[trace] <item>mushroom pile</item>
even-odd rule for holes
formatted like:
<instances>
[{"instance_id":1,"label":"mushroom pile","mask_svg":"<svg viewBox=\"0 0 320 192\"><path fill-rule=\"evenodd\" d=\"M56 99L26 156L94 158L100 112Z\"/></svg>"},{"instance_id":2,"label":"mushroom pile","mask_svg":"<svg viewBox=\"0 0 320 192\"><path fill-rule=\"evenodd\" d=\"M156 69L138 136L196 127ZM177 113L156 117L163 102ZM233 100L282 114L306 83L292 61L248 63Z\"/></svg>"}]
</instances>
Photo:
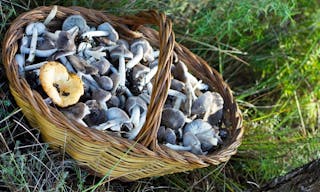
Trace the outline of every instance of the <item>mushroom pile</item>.
<instances>
[{"instance_id":1,"label":"mushroom pile","mask_svg":"<svg viewBox=\"0 0 320 192\"><path fill-rule=\"evenodd\" d=\"M48 25L55 16L58 7L54 7L44 22L30 23L26 28L20 44L20 53L15 56L20 76L25 77L32 88L38 90L48 105L52 105L59 109L67 118L83 126L103 131L108 131L131 140L135 139L146 121L147 107L149 103L153 86L153 78L157 72L159 51L151 46L145 38L134 39L129 42L119 38L117 31L107 22L103 23L96 27L88 25L85 19L80 15L72 15L66 18L63 22L61 30L49 31ZM158 141L175 150L186 150L196 154L206 154L222 141L220 125L223 113L223 100L219 93L208 91L208 86L189 73L186 65L175 56L175 61L172 65L172 72L173 76L165 106L162 112L161 124L158 134Z\"/></svg>"}]
</instances>

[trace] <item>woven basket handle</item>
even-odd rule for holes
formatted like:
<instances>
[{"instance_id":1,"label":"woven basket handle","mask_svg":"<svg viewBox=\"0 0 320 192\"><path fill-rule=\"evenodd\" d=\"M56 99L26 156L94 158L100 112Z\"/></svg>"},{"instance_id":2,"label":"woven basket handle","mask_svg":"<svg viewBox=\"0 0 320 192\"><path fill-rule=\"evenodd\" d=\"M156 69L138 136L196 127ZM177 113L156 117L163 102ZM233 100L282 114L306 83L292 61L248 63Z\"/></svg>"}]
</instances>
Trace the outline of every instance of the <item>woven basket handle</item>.
<instances>
[{"instance_id":1,"label":"woven basket handle","mask_svg":"<svg viewBox=\"0 0 320 192\"><path fill-rule=\"evenodd\" d=\"M160 52L159 57L158 70L154 78L153 87L150 104L149 103L146 121L142 129L136 138L140 143L147 147L154 149L158 146L157 143L157 133L160 125L161 119L162 110L167 97L167 94L170 86L171 78L171 74L170 70L173 59L173 52L175 39L174 37L174 33L172 30L172 25L171 21L167 19L163 13L159 13L156 11L153 10L145 12L141 12L134 16L125 17L131 21L134 21L133 26L139 29L139 25L153 24L159 26L159 39L155 41L160 43L158 44ZM153 39L148 39L152 43Z\"/></svg>"}]
</instances>

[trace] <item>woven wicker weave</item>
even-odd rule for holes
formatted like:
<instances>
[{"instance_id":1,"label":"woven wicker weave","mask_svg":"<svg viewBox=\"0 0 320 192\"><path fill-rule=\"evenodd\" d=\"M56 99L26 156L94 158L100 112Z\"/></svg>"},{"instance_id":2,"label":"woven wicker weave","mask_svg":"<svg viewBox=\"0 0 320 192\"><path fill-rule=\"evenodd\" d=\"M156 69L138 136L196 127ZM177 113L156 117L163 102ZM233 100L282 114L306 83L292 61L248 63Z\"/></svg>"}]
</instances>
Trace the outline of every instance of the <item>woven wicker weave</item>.
<instances>
[{"instance_id":1,"label":"woven wicker weave","mask_svg":"<svg viewBox=\"0 0 320 192\"><path fill-rule=\"evenodd\" d=\"M141 12L134 16L118 17L106 14L99 11L78 7L64 7L58 6L58 11L54 20L49 23L48 28L52 31L59 29L64 19L73 14L81 14L87 21L89 25L96 26L104 22L112 24L119 33L121 38L129 40L143 36L155 47L160 48L159 68L155 78L151 102L148 107L147 120L136 141L132 141L88 128L69 120L55 108L46 104L38 92L31 89L26 80L18 75L18 67L14 58L19 48L19 44L27 24L38 21L43 22L53 7L40 7L20 15L12 24L6 34L3 46L3 61L10 84L10 90L31 125L39 129L44 140L49 143L51 147L65 151L81 165L87 167L100 176L110 173L110 179L120 179L126 181L131 181L146 177L157 176L191 170L197 168L206 167L212 164L216 165L229 159L236 151L241 142L243 133L241 112L240 112L229 88L218 72L208 66L204 60L190 52L187 48L175 42L171 21L167 19L165 15L154 11ZM161 114L170 84L170 68L173 58L173 50L195 76L209 85L211 89L220 93L224 99L224 124L228 126L231 135L218 150L206 156L202 155L198 156L191 153L174 151L157 143L156 135L160 124ZM147 26L151 24L158 27L159 32Z\"/></svg>"}]
</instances>

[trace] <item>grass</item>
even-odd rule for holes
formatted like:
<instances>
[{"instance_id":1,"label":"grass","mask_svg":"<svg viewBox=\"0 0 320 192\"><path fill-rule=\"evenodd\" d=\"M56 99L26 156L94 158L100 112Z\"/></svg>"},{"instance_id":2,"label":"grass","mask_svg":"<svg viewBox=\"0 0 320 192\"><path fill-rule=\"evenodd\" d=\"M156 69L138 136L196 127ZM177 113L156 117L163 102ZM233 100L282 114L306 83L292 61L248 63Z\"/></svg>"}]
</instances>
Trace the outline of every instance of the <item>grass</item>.
<instances>
[{"instance_id":1,"label":"grass","mask_svg":"<svg viewBox=\"0 0 320 192\"><path fill-rule=\"evenodd\" d=\"M99 183L100 179L90 175L65 154L53 151L39 137L40 133L29 126L10 94L2 65L0 69L0 174L0 190L49 191L88 191L94 188L98 191L112 190L117 191L242 191L246 189L256 189L272 178L284 174L290 170L320 157L319 149L320 105L319 57L320 53L320 8L317 0L279 0L205 1L194 0L187 3L181 0L169 1L140 0L134 1L62 1L56 0L50 4L78 5L103 10L115 14L128 14L152 8L165 12L174 22L174 28L178 41L203 58L221 73L233 90L244 116L245 136L237 154L226 164L197 170L190 172L145 179L130 183L115 181L104 184ZM48 5L51 3L33 0L25 1L15 0L11 1L4 0L0 2L0 32L2 38L11 21L22 12L44 4Z\"/></svg>"}]
</instances>

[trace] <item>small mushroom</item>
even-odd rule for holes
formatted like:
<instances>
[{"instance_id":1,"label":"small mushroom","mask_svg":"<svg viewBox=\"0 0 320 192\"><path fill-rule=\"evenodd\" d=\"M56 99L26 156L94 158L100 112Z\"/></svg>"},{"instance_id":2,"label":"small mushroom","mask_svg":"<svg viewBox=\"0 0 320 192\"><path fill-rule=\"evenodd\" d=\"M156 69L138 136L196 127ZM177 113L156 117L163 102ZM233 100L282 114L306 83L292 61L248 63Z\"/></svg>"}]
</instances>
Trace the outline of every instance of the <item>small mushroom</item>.
<instances>
[{"instance_id":1,"label":"small mushroom","mask_svg":"<svg viewBox=\"0 0 320 192\"><path fill-rule=\"evenodd\" d=\"M102 89L97 89L92 91L92 99L96 100L100 107L101 108L105 110L109 109L108 108L106 104L106 103L111 97L111 93Z\"/></svg>"},{"instance_id":2,"label":"small mushroom","mask_svg":"<svg viewBox=\"0 0 320 192\"><path fill-rule=\"evenodd\" d=\"M61 111L67 118L72 119L81 124L87 127L87 125L83 120L83 119L86 115L90 114L90 110L88 106L85 103L79 102L78 103L70 107L62 109Z\"/></svg>"},{"instance_id":3,"label":"small mushroom","mask_svg":"<svg viewBox=\"0 0 320 192\"><path fill-rule=\"evenodd\" d=\"M107 22L100 24L97 29L97 30L101 31L105 31L109 33L109 35L107 36L109 40L111 40L113 42L117 42L119 38L119 36L116 30Z\"/></svg>"},{"instance_id":4,"label":"small mushroom","mask_svg":"<svg viewBox=\"0 0 320 192\"><path fill-rule=\"evenodd\" d=\"M168 143L172 144L176 144L176 140L177 138L175 133L174 130L173 130L170 128L166 128L165 133L165 142Z\"/></svg>"},{"instance_id":5,"label":"small mushroom","mask_svg":"<svg viewBox=\"0 0 320 192\"><path fill-rule=\"evenodd\" d=\"M28 55L27 61L31 63L34 61L35 55L36 50L37 42L38 35L42 34L45 30L45 26L41 23L30 23L26 28L26 34L28 35L32 35L31 39L30 48L29 57Z\"/></svg>"},{"instance_id":6,"label":"small mushroom","mask_svg":"<svg viewBox=\"0 0 320 192\"><path fill-rule=\"evenodd\" d=\"M119 76L120 74L119 87L122 89L124 89L126 80L125 60L127 57L127 59L131 59L133 56L131 52L122 45L119 45L119 46L111 51L110 55L113 61L114 60L119 59Z\"/></svg>"},{"instance_id":7,"label":"small mushroom","mask_svg":"<svg viewBox=\"0 0 320 192\"><path fill-rule=\"evenodd\" d=\"M157 133L157 138L159 142L163 142L165 139L165 130L166 132L165 126L160 126Z\"/></svg>"},{"instance_id":8,"label":"small mushroom","mask_svg":"<svg viewBox=\"0 0 320 192\"><path fill-rule=\"evenodd\" d=\"M72 15L68 17L64 20L64 21L62 25L62 29L63 31L67 31L76 26L79 28L79 33L81 34L89 30L90 29L86 22L86 20L80 15Z\"/></svg>"},{"instance_id":9,"label":"small mushroom","mask_svg":"<svg viewBox=\"0 0 320 192\"><path fill-rule=\"evenodd\" d=\"M94 75L93 77L94 79L98 84L101 88L107 91L111 91L113 87L113 82L111 78L107 76L102 76Z\"/></svg>"},{"instance_id":10,"label":"small mushroom","mask_svg":"<svg viewBox=\"0 0 320 192\"><path fill-rule=\"evenodd\" d=\"M119 107L120 103L120 99L116 96L114 95L113 94L107 103L107 105L109 108L114 107Z\"/></svg>"},{"instance_id":11,"label":"small mushroom","mask_svg":"<svg viewBox=\"0 0 320 192\"><path fill-rule=\"evenodd\" d=\"M188 132L184 134L183 139L183 145L187 147L190 147L191 149L190 151L195 154L198 155L203 155L204 153L201 148L201 143L199 139L192 133L190 132Z\"/></svg>"},{"instance_id":12,"label":"small mushroom","mask_svg":"<svg viewBox=\"0 0 320 192\"><path fill-rule=\"evenodd\" d=\"M100 75L102 75L108 72L111 66L111 64L108 60L103 57L101 57L100 60L92 62L91 64L90 62L91 65L98 69Z\"/></svg>"},{"instance_id":13,"label":"small mushroom","mask_svg":"<svg viewBox=\"0 0 320 192\"><path fill-rule=\"evenodd\" d=\"M214 103L213 100L213 96L211 92L209 91L206 92L198 97L193 103L192 105L191 112L193 114L199 115L203 115L204 113L204 120L207 120L208 116L209 116L211 107Z\"/></svg>"},{"instance_id":14,"label":"small mushroom","mask_svg":"<svg viewBox=\"0 0 320 192\"><path fill-rule=\"evenodd\" d=\"M126 102L126 110L131 117L131 121L134 127L131 131L128 132L128 138L132 140L133 139L137 136L142 127L145 122L147 110L147 106L145 102L139 97L135 96L131 96L133 97L129 97Z\"/></svg>"},{"instance_id":15,"label":"small mushroom","mask_svg":"<svg viewBox=\"0 0 320 192\"><path fill-rule=\"evenodd\" d=\"M72 55L67 56L67 57L69 61L76 70L77 72L81 72L85 74L96 74L98 73L98 69L95 67L91 65L87 64L87 62L83 59L80 57L73 55Z\"/></svg>"},{"instance_id":16,"label":"small mushroom","mask_svg":"<svg viewBox=\"0 0 320 192\"><path fill-rule=\"evenodd\" d=\"M129 70L130 69L140 62L143 59L149 61L153 61L154 59L153 54L153 50L151 46L147 40L143 39L137 39L131 44L130 49L134 56L127 64L126 66Z\"/></svg>"},{"instance_id":17,"label":"small mushroom","mask_svg":"<svg viewBox=\"0 0 320 192\"><path fill-rule=\"evenodd\" d=\"M96 100L88 100L84 103L89 107L91 113L84 117L84 121L86 122L89 127L97 126L103 123L107 122L106 110L100 108L100 107Z\"/></svg>"},{"instance_id":18,"label":"small mushroom","mask_svg":"<svg viewBox=\"0 0 320 192\"><path fill-rule=\"evenodd\" d=\"M181 92L185 89L185 84L183 82L173 78L171 80L170 90L171 89Z\"/></svg>"},{"instance_id":19,"label":"small mushroom","mask_svg":"<svg viewBox=\"0 0 320 192\"><path fill-rule=\"evenodd\" d=\"M138 63L138 64L133 67L132 74L133 80L137 80L139 77L144 76L148 73L150 72L150 68L149 68L144 65Z\"/></svg>"},{"instance_id":20,"label":"small mushroom","mask_svg":"<svg viewBox=\"0 0 320 192\"><path fill-rule=\"evenodd\" d=\"M215 131L215 129L211 129L197 134L196 135L196 136L199 140L201 142L201 146L203 151L208 151L213 148L211 147L217 146L219 141L221 141L221 139L219 135L218 136L218 131Z\"/></svg>"},{"instance_id":21,"label":"small mushroom","mask_svg":"<svg viewBox=\"0 0 320 192\"><path fill-rule=\"evenodd\" d=\"M186 101L186 97L187 99L186 95L185 95L182 93L178 91L171 89L168 90L168 95L171 96L175 97L175 101L173 105L173 108L176 109L180 109L181 103Z\"/></svg>"},{"instance_id":22,"label":"small mushroom","mask_svg":"<svg viewBox=\"0 0 320 192\"><path fill-rule=\"evenodd\" d=\"M121 131L121 127L124 125L125 126L130 130L132 129L132 124L130 123L130 119L126 112L119 108L115 108L115 107L108 109L106 112L106 116L108 121L97 126L92 127L99 130L104 130L109 129L113 131Z\"/></svg>"},{"instance_id":23,"label":"small mushroom","mask_svg":"<svg viewBox=\"0 0 320 192\"><path fill-rule=\"evenodd\" d=\"M182 127L184 126L185 122L185 117L183 113L180 110L171 108L167 108L162 111L161 125L163 125L167 127L174 129L172 130L177 130Z\"/></svg>"},{"instance_id":24,"label":"small mushroom","mask_svg":"<svg viewBox=\"0 0 320 192\"><path fill-rule=\"evenodd\" d=\"M74 104L78 102L80 97L84 92L83 84L80 78L76 75L68 72L67 70L61 63L52 61L45 64L40 68L40 74L39 78L43 89L52 100L56 104L61 107L66 107Z\"/></svg>"},{"instance_id":25,"label":"small mushroom","mask_svg":"<svg viewBox=\"0 0 320 192\"><path fill-rule=\"evenodd\" d=\"M24 69L25 63L25 59L23 55L21 54L16 54L15 57L15 61L17 62L18 66L18 70L19 76L24 77L25 73Z\"/></svg>"},{"instance_id":26,"label":"small mushroom","mask_svg":"<svg viewBox=\"0 0 320 192\"><path fill-rule=\"evenodd\" d=\"M56 15L58 9L57 5L54 5L50 12L43 23L45 25L49 24Z\"/></svg>"},{"instance_id":27,"label":"small mushroom","mask_svg":"<svg viewBox=\"0 0 320 192\"><path fill-rule=\"evenodd\" d=\"M202 120L203 119L197 119L185 125L184 129L184 133L189 132L191 132L196 135L202 132L205 132L212 129L212 126L208 123L207 122Z\"/></svg>"},{"instance_id":28,"label":"small mushroom","mask_svg":"<svg viewBox=\"0 0 320 192\"><path fill-rule=\"evenodd\" d=\"M219 93L215 92L211 92L213 100L213 101L210 107L210 114L207 119L210 124L213 125L214 125L218 124L221 120L223 115L223 109L224 101L222 97ZM206 120L206 117L204 117L204 120Z\"/></svg>"}]
</instances>

